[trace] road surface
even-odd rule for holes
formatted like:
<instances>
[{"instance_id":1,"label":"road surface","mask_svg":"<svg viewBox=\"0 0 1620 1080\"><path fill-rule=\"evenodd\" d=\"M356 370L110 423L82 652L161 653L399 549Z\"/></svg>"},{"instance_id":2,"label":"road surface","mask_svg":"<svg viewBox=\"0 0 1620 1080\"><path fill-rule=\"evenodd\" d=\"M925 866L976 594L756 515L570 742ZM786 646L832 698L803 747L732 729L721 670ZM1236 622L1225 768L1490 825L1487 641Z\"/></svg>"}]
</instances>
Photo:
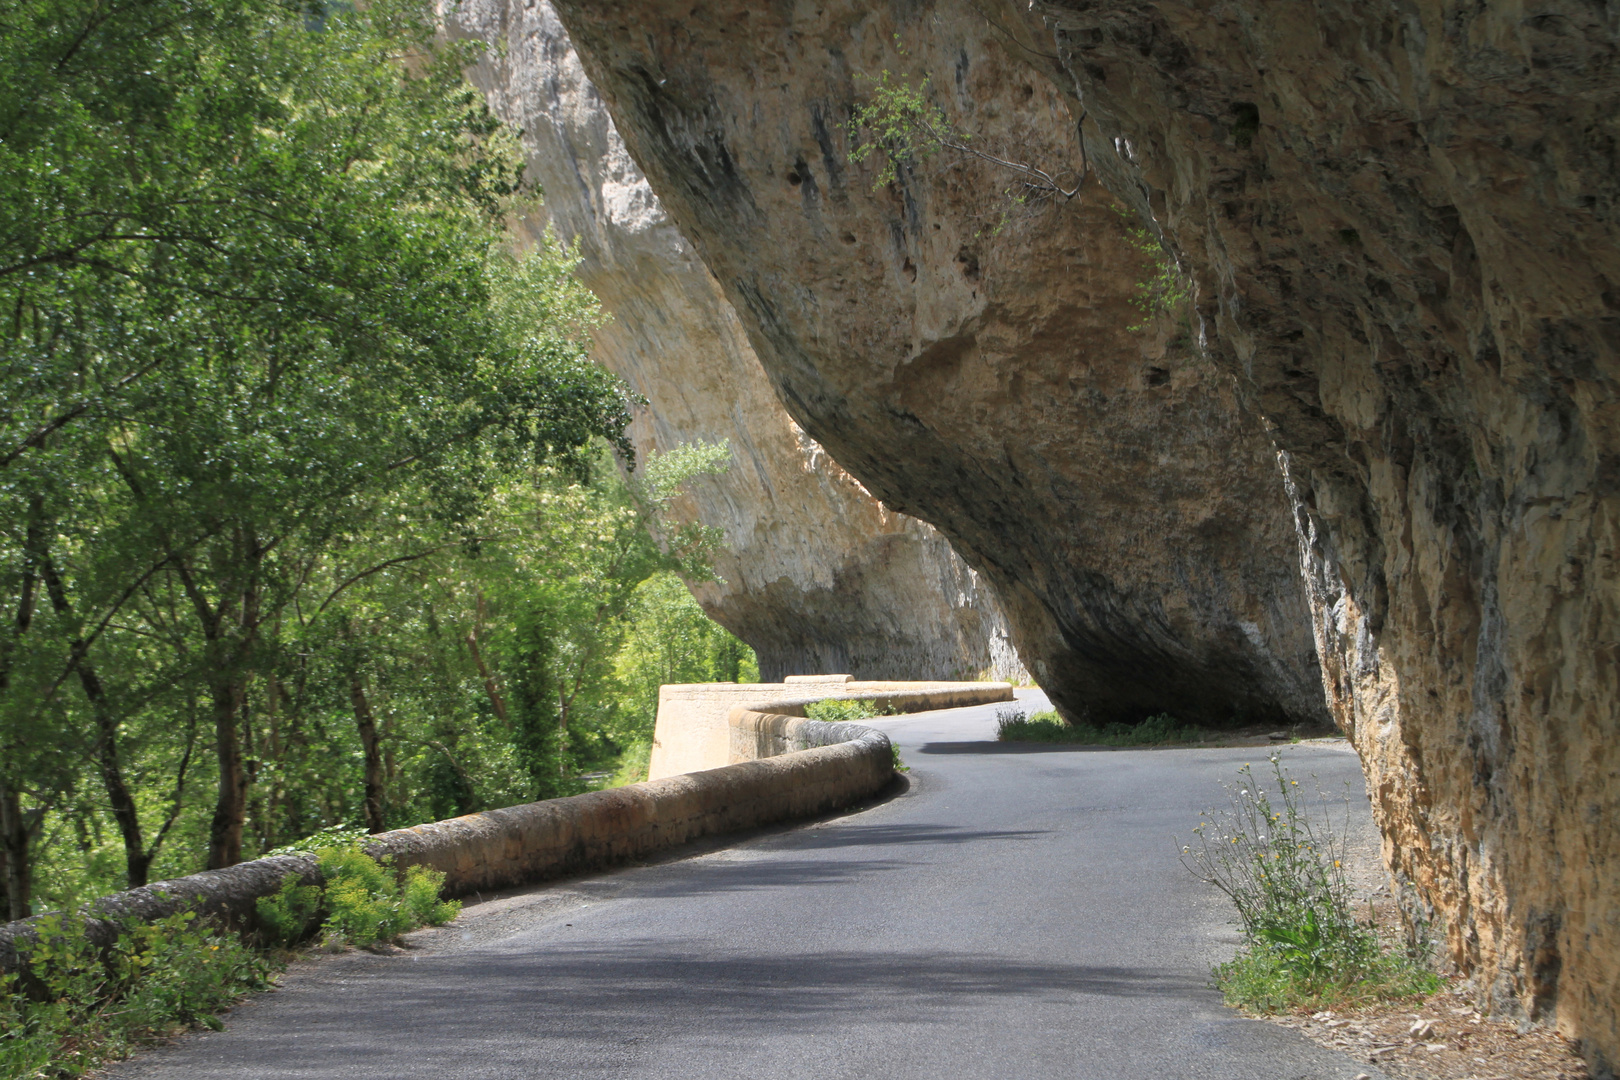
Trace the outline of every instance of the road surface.
<instances>
[{"instance_id":1,"label":"road surface","mask_svg":"<svg viewBox=\"0 0 1620 1080\"><path fill-rule=\"evenodd\" d=\"M456 925L417 934L405 955L348 954L295 964L279 992L261 995L229 1016L225 1032L191 1035L111 1069L116 1080L375 1078L382 1080L531 1080L538 1078L1017 1080L1052 1077L1067 1080L1345 1080L1379 1073L1275 1025L1239 1017L1208 987L1210 964L1230 956L1237 939L1220 901L1178 865L1172 834L1185 834L1245 760L1262 764L1263 750L1088 751L996 744L993 706L874 720L897 741L911 770L909 791L874 807L812 826L772 832L708 854L531 889L470 906ZM1284 751L1296 774L1317 773L1326 788L1362 787L1356 757L1345 749L1302 745ZM1039 692L1019 692L1025 708L1045 707Z\"/></svg>"}]
</instances>

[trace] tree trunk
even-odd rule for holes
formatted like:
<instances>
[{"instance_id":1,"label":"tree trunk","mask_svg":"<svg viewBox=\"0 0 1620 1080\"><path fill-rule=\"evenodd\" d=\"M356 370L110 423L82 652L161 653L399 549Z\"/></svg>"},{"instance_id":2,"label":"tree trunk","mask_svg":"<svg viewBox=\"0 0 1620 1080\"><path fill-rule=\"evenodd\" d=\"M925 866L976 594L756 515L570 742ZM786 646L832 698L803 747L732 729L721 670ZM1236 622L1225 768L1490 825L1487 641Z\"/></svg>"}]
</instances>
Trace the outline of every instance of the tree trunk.
<instances>
[{"instance_id":1,"label":"tree trunk","mask_svg":"<svg viewBox=\"0 0 1620 1080\"><path fill-rule=\"evenodd\" d=\"M282 808L285 793L281 765L283 758L281 730L281 704L285 695L280 680L274 675L269 675L266 686L266 706L270 760L277 766L273 771L264 831L267 838L267 846L274 846L281 836Z\"/></svg>"},{"instance_id":2,"label":"tree trunk","mask_svg":"<svg viewBox=\"0 0 1620 1080\"><path fill-rule=\"evenodd\" d=\"M120 830L125 851L127 888L137 888L147 884L151 855L146 851L137 805L122 775L117 737L119 725L110 713L104 690L89 661L81 661L79 672L81 684L91 703L91 707L98 729L96 760L111 811Z\"/></svg>"},{"instance_id":3,"label":"tree trunk","mask_svg":"<svg viewBox=\"0 0 1620 1080\"><path fill-rule=\"evenodd\" d=\"M246 803L246 782L238 728L244 691L243 681L233 673L211 681L210 690L212 698L219 780L217 801L210 827L207 869L220 869L240 862Z\"/></svg>"},{"instance_id":4,"label":"tree trunk","mask_svg":"<svg viewBox=\"0 0 1620 1080\"><path fill-rule=\"evenodd\" d=\"M240 862L247 803L247 782L240 732L245 718L248 674L245 666L258 629L260 614L257 575L263 552L251 530L243 529L236 537L240 592L232 595L229 576L222 590L227 596L212 610L188 573L181 577L197 605L208 644L208 661L219 775L217 802L210 826L207 869L220 869Z\"/></svg>"},{"instance_id":5,"label":"tree trunk","mask_svg":"<svg viewBox=\"0 0 1620 1080\"><path fill-rule=\"evenodd\" d=\"M16 791L0 777L0 846L4 847L5 881L9 920L13 921L31 916L31 889L30 832L21 809L20 799Z\"/></svg>"},{"instance_id":6,"label":"tree trunk","mask_svg":"<svg viewBox=\"0 0 1620 1080\"><path fill-rule=\"evenodd\" d=\"M364 755L364 805L368 831L374 834L386 831L383 809L385 794L385 778L378 734L373 713L366 695L362 678L358 673L353 673L350 680L351 701Z\"/></svg>"},{"instance_id":7,"label":"tree trunk","mask_svg":"<svg viewBox=\"0 0 1620 1080\"><path fill-rule=\"evenodd\" d=\"M477 627L468 632L465 640L480 675L483 679L486 692L496 716L503 725L510 725L508 709L494 674L484 659L479 643Z\"/></svg>"},{"instance_id":8,"label":"tree trunk","mask_svg":"<svg viewBox=\"0 0 1620 1080\"><path fill-rule=\"evenodd\" d=\"M104 687L89 656L89 646L77 632L70 646L71 659L90 707L98 732L94 755L113 816L119 827L125 851L127 888L146 885L150 858L145 848L137 805L122 775L118 738L119 723L114 716ZM64 583L49 556L39 559L40 570L52 608L63 621L72 623L73 613Z\"/></svg>"}]
</instances>

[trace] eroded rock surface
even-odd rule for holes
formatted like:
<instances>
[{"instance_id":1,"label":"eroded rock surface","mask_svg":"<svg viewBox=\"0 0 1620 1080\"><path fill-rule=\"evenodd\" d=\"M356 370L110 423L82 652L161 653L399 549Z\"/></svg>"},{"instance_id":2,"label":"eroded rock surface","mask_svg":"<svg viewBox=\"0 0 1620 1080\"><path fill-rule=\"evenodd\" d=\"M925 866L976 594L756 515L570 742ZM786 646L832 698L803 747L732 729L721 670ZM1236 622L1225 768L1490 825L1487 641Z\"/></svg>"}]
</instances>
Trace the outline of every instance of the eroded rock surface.
<instances>
[{"instance_id":1,"label":"eroded rock surface","mask_svg":"<svg viewBox=\"0 0 1620 1080\"><path fill-rule=\"evenodd\" d=\"M1616 229L1620 9L1578 2L1503 4L1350 2L1301 5L1087 2L1037 3L1056 28L1055 50L1107 139L1129 140L1129 155L1112 157L1116 190L1142 192L1199 275L1217 361L1241 377L1286 452L1307 534L1319 635L1335 711L1360 748L1374 791L1390 864L1407 889L1412 916L1440 925L1450 957L1482 976L1483 989L1583 1038L1599 1071L1612 1071L1620 1054L1620 731L1616 634L1620 602L1619 246Z\"/></svg>"},{"instance_id":2,"label":"eroded rock surface","mask_svg":"<svg viewBox=\"0 0 1620 1080\"><path fill-rule=\"evenodd\" d=\"M626 140L669 212L721 283L790 414L882 501L932 522L1003 597L1020 654L1056 703L1071 715L1134 720L1163 709L1189 720L1229 721L1234 712L1286 721L1324 715L1291 518L1260 422L1239 408L1230 378L1171 340L1174 325L1136 333L1135 285L1151 272L1108 197L1019 207L1004 194L1010 178L992 165L937 157L898 184L873 190L878 163L850 164L845 126L852 104L882 69L933 77L940 103L983 138L1064 166L1077 156L1068 104L1008 53L966 9L920 4L825 3L812 8L732 2L701 6L621 1L558 5Z\"/></svg>"},{"instance_id":3,"label":"eroded rock surface","mask_svg":"<svg viewBox=\"0 0 1620 1080\"><path fill-rule=\"evenodd\" d=\"M650 401L628 432L640 456L687 442L729 440L735 455L727 473L690 482L676 513L724 529L726 549L715 565L722 581L693 589L705 611L756 649L763 679L836 670L867 678L970 678L987 671L998 678L1025 678L994 594L931 526L883 506L792 421L779 404L737 319L712 276L668 218L621 141L549 4L472 0L446 11L450 30L507 45L472 73L499 113L523 131L531 172L544 186L546 212L561 238L578 248L581 275L614 318L597 336L595 356Z\"/></svg>"},{"instance_id":4,"label":"eroded rock surface","mask_svg":"<svg viewBox=\"0 0 1620 1080\"><path fill-rule=\"evenodd\" d=\"M1576 0L1526 3L1069 0L791 5L560 0L559 9L653 187L726 289L789 410L882 499L933 520L1006 596L1019 640L1057 699L1076 707L1112 671L1123 685L1194 685L1209 668L1197 648L1256 681L1287 635L1208 599L1244 595L1284 610L1283 589L1263 585L1282 548L1243 409L1255 409L1285 452L1332 707L1363 754L1391 864L1415 920L1439 928L1446 952L1497 1006L1517 1004L1580 1038L1600 1075L1620 1060L1620 665L1616 536L1620 521L1620 246L1616 232L1620 9ZM850 166L844 119L880 70L933 75L932 98L961 124L1024 155L1072 163L1075 117L1109 188L1165 235L1195 278L1212 361L1239 381L1239 403L1191 357L1160 360L1128 337L1118 267L1128 260L1101 200L994 231L997 182L978 165L937 160L874 195L868 170ZM1266 646L1247 653L1219 632L1248 621ZM1127 377L1134 362L1170 373L1151 388ZM1230 681L1203 682L1211 697L1227 697Z\"/></svg>"}]
</instances>

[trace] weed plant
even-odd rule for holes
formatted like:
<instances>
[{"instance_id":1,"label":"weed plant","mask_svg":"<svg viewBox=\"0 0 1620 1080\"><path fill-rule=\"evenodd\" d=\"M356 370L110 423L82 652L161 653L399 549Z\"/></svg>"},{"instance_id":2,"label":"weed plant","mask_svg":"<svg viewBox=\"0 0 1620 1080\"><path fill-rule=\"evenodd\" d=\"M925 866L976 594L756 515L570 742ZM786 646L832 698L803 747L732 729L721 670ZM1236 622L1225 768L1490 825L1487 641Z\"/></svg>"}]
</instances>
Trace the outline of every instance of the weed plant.
<instances>
[{"instance_id":1,"label":"weed plant","mask_svg":"<svg viewBox=\"0 0 1620 1080\"><path fill-rule=\"evenodd\" d=\"M1219 889L1235 905L1243 941L1236 959L1216 967L1214 975L1229 1004L1264 1012L1319 1008L1422 995L1438 989L1438 979L1413 956L1383 948L1372 923L1356 919L1354 894L1344 870L1349 821L1347 800L1343 819L1335 826L1326 798L1319 795L1319 821L1306 814L1301 785L1284 771L1279 753L1270 755L1269 791L1245 764L1236 783L1227 785L1227 807L1204 812L1191 842L1181 848L1181 861L1195 876Z\"/></svg>"},{"instance_id":2,"label":"weed plant","mask_svg":"<svg viewBox=\"0 0 1620 1080\"><path fill-rule=\"evenodd\" d=\"M38 941L24 946L20 971L0 974L0 1080L80 1076L106 1062L122 1058L139 1045L197 1023L217 1029L222 1026L217 1016L245 993L269 987L280 968L278 961L187 911L150 923L128 922L110 948L101 949L86 936L82 917L52 914L38 921Z\"/></svg>"},{"instance_id":3,"label":"weed plant","mask_svg":"<svg viewBox=\"0 0 1620 1080\"><path fill-rule=\"evenodd\" d=\"M286 875L278 892L258 900L255 908L266 934L287 945L304 939L317 918L324 916L321 926L324 944L331 949L349 945L363 948L396 940L401 934L425 925L442 925L458 915L460 902L439 900L444 874L421 866L409 867L401 883L387 856L380 862L367 855L355 844L325 848L318 853L318 864L326 887L301 885L297 875Z\"/></svg>"},{"instance_id":4,"label":"weed plant","mask_svg":"<svg viewBox=\"0 0 1620 1080\"><path fill-rule=\"evenodd\" d=\"M1099 727L1083 723L1072 725L1064 724L1055 711L1047 710L1028 716L1020 709L1004 709L997 712L998 740L1107 746L1116 747L1153 746L1175 743L1202 741L1206 733L1200 727L1184 725L1168 714L1159 714L1134 725L1115 722Z\"/></svg>"}]
</instances>

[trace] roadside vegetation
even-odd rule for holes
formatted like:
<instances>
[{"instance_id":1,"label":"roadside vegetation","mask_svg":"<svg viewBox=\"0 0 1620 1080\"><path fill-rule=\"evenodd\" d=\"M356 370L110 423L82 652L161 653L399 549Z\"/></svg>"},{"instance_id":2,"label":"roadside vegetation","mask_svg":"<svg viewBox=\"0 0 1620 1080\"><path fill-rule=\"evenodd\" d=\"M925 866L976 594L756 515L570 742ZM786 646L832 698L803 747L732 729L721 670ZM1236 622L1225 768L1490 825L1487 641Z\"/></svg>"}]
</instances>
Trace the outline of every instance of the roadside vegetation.
<instances>
[{"instance_id":1,"label":"roadside vegetation","mask_svg":"<svg viewBox=\"0 0 1620 1080\"><path fill-rule=\"evenodd\" d=\"M635 398L588 355L602 312L573 274L577 260L550 235L517 245L506 222L535 208L517 141L462 76L482 45L439 40L427 0L381 0L363 5L282 0L21 0L0 26L0 485L0 917L66 911L107 892L247 860L332 826L368 833L644 777L660 682L757 679L752 651L705 618L682 582L707 580L720 537L672 513L682 486L728 467L728 445L691 445L636 461L623 435ZM408 878L391 904L426 894ZM346 908L323 894L322 922ZM394 916L371 912L384 939ZM349 941L371 934L340 918Z\"/></svg>"},{"instance_id":2,"label":"roadside vegetation","mask_svg":"<svg viewBox=\"0 0 1620 1080\"><path fill-rule=\"evenodd\" d=\"M328 829L304 845L276 853L315 854L324 885L302 885L294 873L284 878L279 891L255 902L261 930L270 941L291 947L308 938L318 928L321 947L334 952L350 946L365 948L394 942L400 935L423 926L442 925L458 916L461 902L440 899L445 874L421 866L408 867L402 878L393 871L390 858L373 859L362 850L363 833Z\"/></svg>"},{"instance_id":3,"label":"roadside vegetation","mask_svg":"<svg viewBox=\"0 0 1620 1080\"><path fill-rule=\"evenodd\" d=\"M1071 725L1064 722L1054 710L1047 710L1028 715L1021 709L1004 709L997 712L997 740L1121 747L1157 746L1175 743L1199 743L1212 734L1195 725L1183 725L1169 714L1158 714L1133 725L1115 722L1099 727L1083 723Z\"/></svg>"},{"instance_id":4,"label":"roadside vegetation","mask_svg":"<svg viewBox=\"0 0 1620 1080\"><path fill-rule=\"evenodd\" d=\"M320 947L328 951L390 944L412 929L451 921L461 909L458 902L441 900L442 873L412 866L403 877L360 850L366 834L360 829L332 828L275 853L317 855L325 886L303 886L290 874L278 893L257 901L262 936L245 938L187 910L150 923L127 919L112 946L100 949L85 935L82 913L53 913L36 922L37 941L21 943L19 970L0 975L0 1080L76 1077L145 1045L194 1026L221 1029L220 1014L250 992L270 987L292 954L287 950L317 933Z\"/></svg>"},{"instance_id":5,"label":"roadside vegetation","mask_svg":"<svg viewBox=\"0 0 1620 1080\"><path fill-rule=\"evenodd\" d=\"M1346 873L1349 806L1336 824L1326 797L1319 797L1315 814L1308 814L1302 786L1283 767L1280 754L1272 754L1268 776L1256 776L1248 764L1240 770L1238 780L1227 785L1228 805L1204 812L1189 844L1181 845L1181 861L1195 876L1219 889L1233 903L1243 940L1236 958L1215 968L1214 978L1229 1004L1262 1013L1340 1008L1426 996L1439 989L1440 981L1416 953L1381 940L1371 918L1358 918L1354 892Z\"/></svg>"},{"instance_id":6,"label":"roadside vegetation","mask_svg":"<svg viewBox=\"0 0 1620 1080\"><path fill-rule=\"evenodd\" d=\"M101 950L89 942L75 916L51 915L40 921L38 944L31 949L20 972L0 974L0 1079L15 1080L80 1076L104 1063L122 1058L138 1046L197 1025L220 1028L218 1015L246 993L269 987L283 964L279 957L251 946L235 933L223 932L187 911L153 923L129 922L111 949Z\"/></svg>"},{"instance_id":7,"label":"roadside vegetation","mask_svg":"<svg viewBox=\"0 0 1620 1080\"><path fill-rule=\"evenodd\" d=\"M805 707L805 716L810 719L827 722L844 722L875 718L883 714L871 701L856 699L829 699L813 703Z\"/></svg>"}]
</instances>

